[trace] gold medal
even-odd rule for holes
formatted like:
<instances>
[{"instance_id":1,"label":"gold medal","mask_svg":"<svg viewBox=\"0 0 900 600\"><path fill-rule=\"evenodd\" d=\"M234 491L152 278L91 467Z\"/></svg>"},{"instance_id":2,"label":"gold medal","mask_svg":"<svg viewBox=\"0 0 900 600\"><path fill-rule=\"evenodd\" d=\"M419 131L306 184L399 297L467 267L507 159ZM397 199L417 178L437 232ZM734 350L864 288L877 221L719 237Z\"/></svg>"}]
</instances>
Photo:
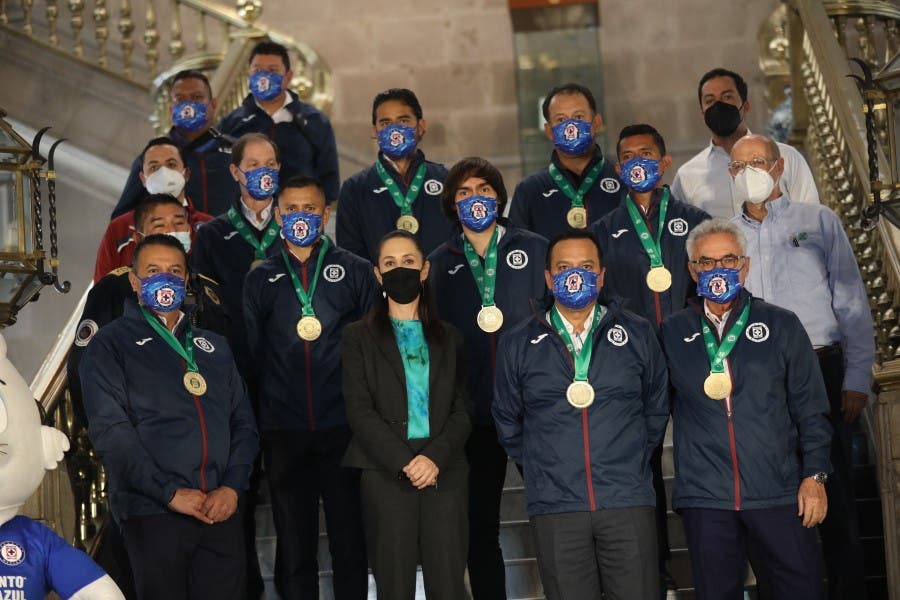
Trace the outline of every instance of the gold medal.
<instances>
[{"instance_id":1,"label":"gold medal","mask_svg":"<svg viewBox=\"0 0 900 600\"><path fill-rule=\"evenodd\" d=\"M185 373L183 380L183 385L188 392L195 396L201 396L205 394L207 390L207 384L203 376L197 372L189 371Z\"/></svg>"},{"instance_id":2,"label":"gold medal","mask_svg":"<svg viewBox=\"0 0 900 600\"><path fill-rule=\"evenodd\" d=\"M415 234L419 231L419 222L414 216L410 215L401 215L398 219L396 223L398 229L404 230L410 233Z\"/></svg>"},{"instance_id":3,"label":"gold medal","mask_svg":"<svg viewBox=\"0 0 900 600\"><path fill-rule=\"evenodd\" d=\"M584 207L574 206L567 212L567 222L572 228L581 229L585 229L587 226L587 212Z\"/></svg>"},{"instance_id":4,"label":"gold medal","mask_svg":"<svg viewBox=\"0 0 900 600\"><path fill-rule=\"evenodd\" d=\"M251 262L250 266L250 270L252 271L264 262L264 259L256 259Z\"/></svg>"},{"instance_id":5,"label":"gold medal","mask_svg":"<svg viewBox=\"0 0 900 600\"><path fill-rule=\"evenodd\" d=\"M496 306L483 306L477 314L477 323L480 329L485 332L490 333L498 331L502 326L504 319L502 311Z\"/></svg>"},{"instance_id":6,"label":"gold medal","mask_svg":"<svg viewBox=\"0 0 900 600\"><path fill-rule=\"evenodd\" d=\"M595 392L591 384L586 381L575 381L568 386L566 392L566 396L569 403L574 407L580 409L586 408L592 404L595 398Z\"/></svg>"},{"instance_id":7,"label":"gold medal","mask_svg":"<svg viewBox=\"0 0 900 600\"><path fill-rule=\"evenodd\" d=\"M646 278L646 282L650 290L658 293L666 291L671 287L672 281L672 276L670 271L666 268L662 266L649 269Z\"/></svg>"},{"instance_id":8,"label":"gold medal","mask_svg":"<svg viewBox=\"0 0 900 600\"><path fill-rule=\"evenodd\" d=\"M708 397L714 400L724 400L731 394L733 386L730 377L725 373L711 373L704 381L704 391Z\"/></svg>"},{"instance_id":9,"label":"gold medal","mask_svg":"<svg viewBox=\"0 0 900 600\"><path fill-rule=\"evenodd\" d=\"M312 341L318 339L322 332L322 323L314 316L304 316L298 321L296 329L300 338L306 341Z\"/></svg>"}]
</instances>

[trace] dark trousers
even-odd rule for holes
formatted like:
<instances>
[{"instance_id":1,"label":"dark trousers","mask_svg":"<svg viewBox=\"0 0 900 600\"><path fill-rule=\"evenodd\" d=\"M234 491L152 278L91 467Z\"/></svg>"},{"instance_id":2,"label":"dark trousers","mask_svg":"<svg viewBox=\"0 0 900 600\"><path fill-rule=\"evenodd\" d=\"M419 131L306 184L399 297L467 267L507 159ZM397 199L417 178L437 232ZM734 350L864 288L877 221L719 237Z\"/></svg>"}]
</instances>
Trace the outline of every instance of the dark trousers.
<instances>
[{"instance_id":1,"label":"dark trousers","mask_svg":"<svg viewBox=\"0 0 900 600\"><path fill-rule=\"evenodd\" d=\"M469 530L468 571L473 600L506 600L505 566L499 540L500 506L508 459L506 453L497 440L496 429L492 426L478 426L473 429L466 446L466 452L469 464Z\"/></svg>"},{"instance_id":2,"label":"dark trousers","mask_svg":"<svg viewBox=\"0 0 900 600\"><path fill-rule=\"evenodd\" d=\"M850 428L844 421L841 411L844 370L843 353L838 345L817 351L830 403L830 420L834 430L830 455L833 471L826 486L828 502L828 513L823 523L819 526L827 574L830 600L866 600L865 572L852 477Z\"/></svg>"},{"instance_id":3,"label":"dark trousers","mask_svg":"<svg viewBox=\"0 0 900 600\"><path fill-rule=\"evenodd\" d=\"M414 600L416 591L416 566L421 563L427 600L459 600L466 597L464 578L468 540L467 509L467 469L459 468L440 471L438 485L419 490L413 487L406 477L380 470L363 470L361 478L361 486L367 545L376 583L378 600Z\"/></svg>"},{"instance_id":4,"label":"dark trousers","mask_svg":"<svg viewBox=\"0 0 900 600\"><path fill-rule=\"evenodd\" d=\"M820 552L816 530L803 527L795 505L763 509L754 509L738 511L694 508L681 511L691 562L697 600L742 600L747 558L745 544L750 539L759 550L758 556L763 562L762 566L769 578L774 598L778 600L821 600L824 596Z\"/></svg>"},{"instance_id":5,"label":"dark trousers","mask_svg":"<svg viewBox=\"0 0 900 600\"><path fill-rule=\"evenodd\" d=\"M209 525L189 516L173 513L131 518L125 521L122 529L133 572L138 600L238 600L245 594L245 560L241 516L239 512L226 521Z\"/></svg>"},{"instance_id":6,"label":"dark trousers","mask_svg":"<svg viewBox=\"0 0 900 600\"><path fill-rule=\"evenodd\" d=\"M367 597L368 575L359 494L359 471L340 466L350 438L349 427L316 431L288 431L264 432L263 449L277 538L274 580L277 591L283 600L319 600L319 566L318 562L319 530L319 497L323 500L333 572L334 596L336 600L361 600Z\"/></svg>"},{"instance_id":7,"label":"dark trousers","mask_svg":"<svg viewBox=\"0 0 900 600\"><path fill-rule=\"evenodd\" d=\"M654 507L633 507L585 512L535 515L531 519L536 536L539 568L547 600L592 600L601 598L601 581L605 600L657 600L659 593L658 558L655 513Z\"/></svg>"},{"instance_id":8,"label":"dark trousers","mask_svg":"<svg viewBox=\"0 0 900 600\"><path fill-rule=\"evenodd\" d=\"M256 544L256 513L261 475L261 455L257 455L249 483L249 488L244 497L245 502L242 511L242 523L244 535L246 564L246 600L259 600L264 592L264 583L260 569Z\"/></svg>"},{"instance_id":9,"label":"dark trousers","mask_svg":"<svg viewBox=\"0 0 900 600\"><path fill-rule=\"evenodd\" d=\"M655 514L658 543L658 558L660 574L668 574L667 562L671 556L668 532L668 521L666 493L662 470L662 459L663 447L661 443L654 451L651 457L650 463L656 500Z\"/></svg>"}]
</instances>

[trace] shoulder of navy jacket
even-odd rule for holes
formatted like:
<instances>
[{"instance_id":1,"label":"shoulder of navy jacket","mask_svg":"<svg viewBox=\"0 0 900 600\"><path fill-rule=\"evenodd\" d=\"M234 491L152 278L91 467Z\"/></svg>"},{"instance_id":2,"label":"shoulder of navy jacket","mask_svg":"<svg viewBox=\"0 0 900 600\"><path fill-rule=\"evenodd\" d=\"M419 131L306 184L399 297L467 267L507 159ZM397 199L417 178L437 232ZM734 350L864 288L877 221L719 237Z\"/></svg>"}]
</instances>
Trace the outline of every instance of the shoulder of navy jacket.
<instances>
[{"instance_id":1,"label":"shoulder of navy jacket","mask_svg":"<svg viewBox=\"0 0 900 600\"><path fill-rule=\"evenodd\" d=\"M230 149L236 141L234 137L230 135L224 133L220 131L214 127L210 127L209 132L216 140L220 142L220 149L222 150L226 149L230 150Z\"/></svg>"},{"instance_id":2,"label":"shoulder of navy jacket","mask_svg":"<svg viewBox=\"0 0 900 600\"><path fill-rule=\"evenodd\" d=\"M106 276L120 276L124 274L130 273L132 267L128 266L124 266L111 270Z\"/></svg>"}]
</instances>

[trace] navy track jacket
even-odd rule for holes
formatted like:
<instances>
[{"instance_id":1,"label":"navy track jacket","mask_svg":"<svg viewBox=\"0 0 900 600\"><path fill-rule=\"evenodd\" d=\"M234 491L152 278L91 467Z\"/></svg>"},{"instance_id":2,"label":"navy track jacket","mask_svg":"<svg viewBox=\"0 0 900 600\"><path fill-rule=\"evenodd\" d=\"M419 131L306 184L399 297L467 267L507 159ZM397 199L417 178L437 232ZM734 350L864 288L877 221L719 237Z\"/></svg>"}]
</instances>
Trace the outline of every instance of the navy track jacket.
<instances>
[{"instance_id":1,"label":"navy track jacket","mask_svg":"<svg viewBox=\"0 0 900 600\"><path fill-rule=\"evenodd\" d=\"M109 473L111 510L118 523L131 517L166 513L168 503L180 487L211 491L226 485L239 493L246 490L258 447L258 435L244 383L237 371L228 345L223 337L194 327L194 358L209 388L203 396L193 396L185 389L182 379L186 371L184 360L163 341L143 316L135 300L127 300L124 315L100 329L89 345L80 366L83 393L91 441ZM189 318L185 316L175 330L176 337L183 342L185 326Z\"/></svg>"},{"instance_id":2,"label":"navy track jacket","mask_svg":"<svg viewBox=\"0 0 900 600\"><path fill-rule=\"evenodd\" d=\"M258 106L253 96L248 94L241 106L234 110L219 123L218 128L236 140L246 133L261 133L269 137L279 149L281 165L279 179L284 182L294 175L305 175L317 178L322 184L327 202L333 202L337 197L340 184L336 143L331 123L323 113L311 105L302 102L294 92L288 90L291 100L285 108L293 114L293 121L276 124L265 110Z\"/></svg>"},{"instance_id":3,"label":"navy track jacket","mask_svg":"<svg viewBox=\"0 0 900 600\"><path fill-rule=\"evenodd\" d=\"M577 410L566 401L566 389L574 378L574 362L561 337L545 319L553 300L548 296L529 318L507 333L499 345L493 412L500 441L511 457L523 466L528 515L592 511L601 509L656 505L649 459L664 435L669 412L666 363L652 327L645 319L621 308L620 300L611 300L592 337L593 353L588 376L597 396L591 406Z\"/></svg>"},{"instance_id":4,"label":"navy track jacket","mask_svg":"<svg viewBox=\"0 0 900 600\"><path fill-rule=\"evenodd\" d=\"M377 248L382 236L398 228L396 223L401 213L373 165L358 172L346 180L341 188L336 225L336 240L339 246L373 263L377 261ZM419 222L418 236L422 244L426 256L450 237L453 232L452 223L443 215L440 198L447 171L443 165L425 160L424 154L416 149L404 178L399 175L389 161L380 153L377 158L396 182L404 196L417 169L423 162L426 166L426 173L421 190L411 207L412 214Z\"/></svg>"},{"instance_id":5,"label":"navy track jacket","mask_svg":"<svg viewBox=\"0 0 900 600\"><path fill-rule=\"evenodd\" d=\"M817 357L798 318L792 313L753 297L747 324L727 360L734 388L732 396L733 415L728 416L726 403L707 398L702 385L711 370L701 331L701 320L707 320L700 301L664 320L660 333L668 362L673 390L672 408L674 429L675 479L672 500L673 508L752 509L796 504L798 488L802 478L831 470L829 458L832 429L828 420L829 404ZM752 296L744 290L729 316L726 333ZM717 328L709 323L714 336Z\"/></svg>"},{"instance_id":6,"label":"navy track jacket","mask_svg":"<svg viewBox=\"0 0 900 600\"><path fill-rule=\"evenodd\" d=\"M685 244L689 232L700 223L711 217L704 211L676 200L670 196L665 222L660 240L664 266L672 273L672 286L666 291L659 293L651 291L644 280L650 269L650 262L640 240L624 203L601 219L590 226L599 241L603 255L603 264L606 269L603 290L605 294L625 298L628 302L627 307L650 321L656 329L665 317L685 307L689 297L696 296L695 284L690 275ZM659 220L658 203L654 203L655 209L645 221L651 234L655 238Z\"/></svg>"},{"instance_id":7,"label":"navy track jacket","mask_svg":"<svg viewBox=\"0 0 900 600\"><path fill-rule=\"evenodd\" d=\"M477 326L476 317L482 305L482 299L462 248L462 233L457 234L430 255L429 285L435 293L440 318L458 328L464 334L470 404L468 408L474 424L483 426L492 424L491 408L498 341L517 324L531 315L531 300L543 298L546 292L544 277L545 258L548 242L536 234L510 226L504 222L506 229L498 243L498 253L495 304L502 310L504 319L502 328L494 333L486 333Z\"/></svg>"},{"instance_id":8,"label":"navy track jacket","mask_svg":"<svg viewBox=\"0 0 900 600\"><path fill-rule=\"evenodd\" d=\"M569 229L566 216L571 207L571 201L563 192L551 176L548 167L544 167L521 181L516 187L509 207L508 218L512 224L536 233L550 240ZM620 205L626 191L617 177L614 166L614 160L607 160L596 182L584 197L584 205L587 212L587 224L599 219ZM554 150L550 160L569 181L573 188L577 191L582 180L562 166ZM594 156L581 174L582 178L604 156L597 145Z\"/></svg>"},{"instance_id":9,"label":"navy track jacket","mask_svg":"<svg viewBox=\"0 0 900 600\"><path fill-rule=\"evenodd\" d=\"M360 319L372 306L378 287L371 264L347 251L329 244L312 302L315 313L323 327L322 335L314 341L304 341L297 335L296 326L301 316L301 306L280 252L249 273L244 288L244 310L249 344L258 387L256 397L260 405L260 430L315 430L347 425L341 382L342 331L345 326ZM320 241L311 255L303 264L289 253L293 270L308 291L321 248Z\"/></svg>"}]
</instances>

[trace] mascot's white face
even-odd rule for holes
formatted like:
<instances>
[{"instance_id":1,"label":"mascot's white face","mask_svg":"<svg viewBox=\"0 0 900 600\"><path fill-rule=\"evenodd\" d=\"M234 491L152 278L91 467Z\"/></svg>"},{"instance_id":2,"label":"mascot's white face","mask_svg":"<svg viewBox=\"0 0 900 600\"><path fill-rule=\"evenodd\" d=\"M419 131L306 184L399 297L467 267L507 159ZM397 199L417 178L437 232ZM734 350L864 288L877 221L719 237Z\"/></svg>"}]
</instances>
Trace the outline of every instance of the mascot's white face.
<instances>
[{"instance_id":1,"label":"mascot's white face","mask_svg":"<svg viewBox=\"0 0 900 600\"><path fill-rule=\"evenodd\" d=\"M54 469L69 446L68 438L58 430L41 425L39 410L30 389L23 378L7 358L7 347L4 338L0 334L0 483L0 525L13 517L18 510L40 485L46 469Z\"/></svg>"}]
</instances>

